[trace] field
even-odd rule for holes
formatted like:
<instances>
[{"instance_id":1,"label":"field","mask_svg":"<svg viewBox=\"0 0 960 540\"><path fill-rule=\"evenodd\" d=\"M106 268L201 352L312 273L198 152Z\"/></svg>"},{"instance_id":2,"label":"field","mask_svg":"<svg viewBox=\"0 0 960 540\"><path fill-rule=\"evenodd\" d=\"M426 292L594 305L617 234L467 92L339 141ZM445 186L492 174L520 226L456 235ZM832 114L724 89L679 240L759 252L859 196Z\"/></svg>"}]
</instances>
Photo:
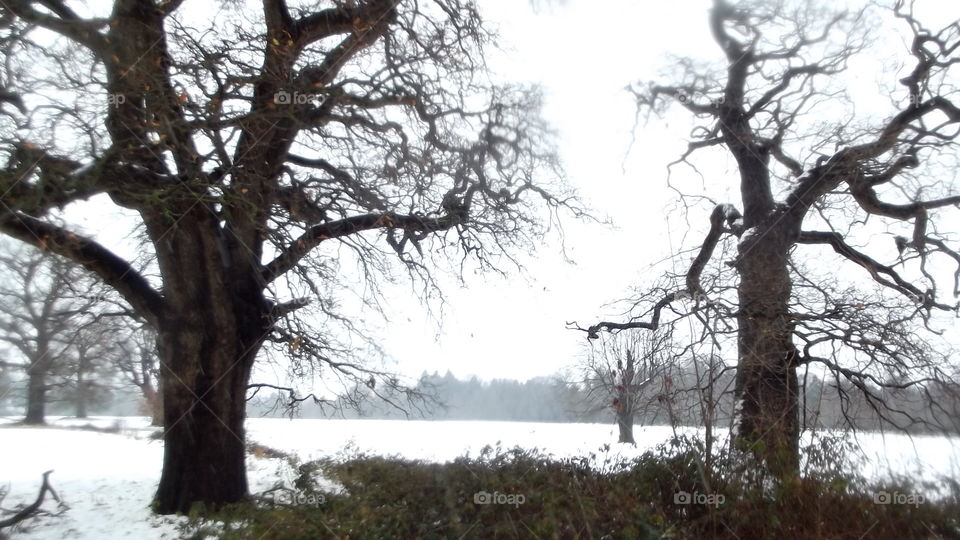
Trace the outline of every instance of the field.
<instances>
[{"instance_id":1,"label":"field","mask_svg":"<svg viewBox=\"0 0 960 540\"><path fill-rule=\"evenodd\" d=\"M149 437L154 432L143 417L98 417L85 421L64 418L51 420L54 427L89 425L113 429L115 433L68 429L8 427L0 430L0 486L10 488L2 506L9 509L35 498L42 472L52 469L51 481L67 508L56 515L47 515L31 521L29 530L19 532L15 538L177 538L178 518L152 516L148 507L160 473L163 452L162 443ZM636 427L637 447L617 444L614 425L463 421L324 420L254 418L248 421L248 441L296 455L303 460L360 453L386 455L442 462L467 454L477 456L485 446L536 448L558 457L593 455L594 463L602 467L605 461L634 456L665 441L673 432L668 426ZM893 474L906 475L917 480L960 476L960 440L953 438L870 433L859 433L855 438L866 461L856 466L871 479ZM247 460L252 493L261 492L274 486L277 481L292 482L293 472L284 460L255 454ZM48 499L43 508L54 513L58 512L55 502ZM934 499L938 494L931 490L923 495Z\"/></svg>"}]
</instances>

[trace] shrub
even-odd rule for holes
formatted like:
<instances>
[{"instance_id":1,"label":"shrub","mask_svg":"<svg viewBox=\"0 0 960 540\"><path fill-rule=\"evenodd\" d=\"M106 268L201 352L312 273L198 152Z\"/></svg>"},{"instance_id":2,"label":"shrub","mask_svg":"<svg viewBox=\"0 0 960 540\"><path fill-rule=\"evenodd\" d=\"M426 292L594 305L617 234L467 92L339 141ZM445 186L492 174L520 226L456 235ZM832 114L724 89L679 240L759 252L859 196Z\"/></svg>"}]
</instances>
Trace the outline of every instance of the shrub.
<instances>
[{"instance_id":1,"label":"shrub","mask_svg":"<svg viewBox=\"0 0 960 540\"><path fill-rule=\"evenodd\" d=\"M479 457L461 457L445 465L383 456L356 455L345 459L327 459L299 465L299 475L292 488L296 495L281 501L263 498L192 519L184 534L189 537L314 539L319 538L626 538L888 538L960 538L957 482L943 484L952 496L936 502L906 498L923 492L923 488L906 480L880 485L868 483L861 476L840 472L848 450L829 439L805 449L806 465L803 476L790 482L773 482L747 474L743 460L720 452L705 469L701 441L679 437L630 461L598 460L596 455L572 459L555 459L536 450L485 448ZM343 485L341 493L322 493L317 486L316 474ZM885 492L890 500L876 500Z\"/></svg>"}]
</instances>

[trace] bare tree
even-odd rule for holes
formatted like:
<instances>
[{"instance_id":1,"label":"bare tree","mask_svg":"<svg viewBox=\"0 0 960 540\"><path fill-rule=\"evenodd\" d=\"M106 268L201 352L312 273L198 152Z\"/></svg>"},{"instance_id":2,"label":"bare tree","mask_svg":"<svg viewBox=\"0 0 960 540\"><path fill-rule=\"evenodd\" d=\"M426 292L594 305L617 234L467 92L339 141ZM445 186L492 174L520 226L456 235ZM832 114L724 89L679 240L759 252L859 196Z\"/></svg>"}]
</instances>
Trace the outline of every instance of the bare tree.
<instances>
[{"instance_id":1,"label":"bare tree","mask_svg":"<svg viewBox=\"0 0 960 540\"><path fill-rule=\"evenodd\" d=\"M114 333L118 333L116 363L125 380L138 388L144 401L144 406L151 419L151 425L163 426L163 415L162 396L158 390L160 368L157 351L156 332L146 324L132 319L124 319L119 321L123 326L119 329L114 328Z\"/></svg>"},{"instance_id":2,"label":"bare tree","mask_svg":"<svg viewBox=\"0 0 960 540\"><path fill-rule=\"evenodd\" d=\"M265 343L293 358L298 370L384 389L395 380L389 373L366 366L356 348L374 346L336 306L336 295L352 275L363 275L375 308L380 277L390 276L396 259L431 292L430 269L449 260L455 268L492 266L503 255L529 248L559 207L579 213L560 177L550 135L537 114L539 92L497 84L484 74L484 51L491 40L474 3L461 0L314 2L290 9L284 0L264 0L259 11L243 6L217 14L186 11L208 5L174 1L115 0L109 12L82 15L65 0L5 2L0 44L6 54L3 88L12 96L0 119L8 165L0 174L1 232L76 261L114 288L158 333L165 429L165 457L155 508L162 513L187 512L195 502L212 507L246 498L244 404L253 365ZM56 209L99 195L134 213L147 234L159 275L149 276L99 242L47 219ZM354 343L337 342L337 327L353 333Z\"/></svg>"},{"instance_id":3,"label":"bare tree","mask_svg":"<svg viewBox=\"0 0 960 540\"><path fill-rule=\"evenodd\" d=\"M14 358L4 359L0 365L5 371L23 371L27 382L25 424L44 424L48 393L53 384L60 384L77 338L78 315L88 306L90 301L78 297L73 285L80 280L80 270L73 265L29 246L19 246L0 255L0 339L18 353ZM5 250L11 247L7 241Z\"/></svg>"},{"instance_id":4,"label":"bare tree","mask_svg":"<svg viewBox=\"0 0 960 540\"><path fill-rule=\"evenodd\" d=\"M663 397L661 393L672 361L671 340L669 329L665 331L653 332L648 335L628 334L604 337L598 346L589 349L580 366L584 391L591 408L599 407L612 410L619 430L618 442L635 444L633 433L635 417L640 412L644 417L649 410L660 407Z\"/></svg>"},{"instance_id":5,"label":"bare tree","mask_svg":"<svg viewBox=\"0 0 960 540\"><path fill-rule=\"evenodd\" d=\"M661 286L642 294L629 321L598 323L583 329L594 339L600 331L653 330L687 320L705 331L692 333L708 343L735 332L737 348L737 447L751 450L777 477L793 476L798 472L798 367L816 365L866 393L876 413L885 417L903 412L880 398L875 388L925 386L948 379L949 360L943 349L934 347L937 313L957 312L948 300L960 294L960 258L948 232L949 212L960 205L956 189L956 147L960 114L957 104L956 68L960 62L960 25L953 21L939 31L926 28L913 14L912 4L898 0L891 10L872 6L855 13L834 13L811 2L714 0L708 27L726 62L715 69L691 59L678 59L678 81L672 84L636 84L633 89L640 112L662 112L671 102L687 110L698 121L687 150L677 163L693 165L692 156L705 150L730 156L737 166L738 204L717 203L705 195L683 195L686 209L710 202L709 228L685 274L668 276ZM896 37L894 26L908 35L909 46L903 59L884 119L857 118L841 76L852 58L870 48L865 29L879 27ZM731 260L716 261L717 249L734 251ZM859 273L849 284L843 287L843 272ZM952 288L943 284L953 267Z\"/></svg>"},{"instance_id":6,"label":"bare tree","mask_svg":"<svg viewBox=\"0 0 960 540\"><path fill-rule=\"evenodd\" d=\"M58 392L74 405L76 418L87 418L90 406L108 402L108 394L112 386L110 379L116 370L111 361L110 354L110 344L104 341L105 337L98 325L90 325L80 329L69 350L63 370L65 380L63 388Z\"/></svg>"},{"instance_id":7,"label":"bare tree","mask_svg":"<svg viewBox=\"0 0 960 540\"><path fill-rule=\"evenodd\" d=\"M121 302L100 290L94 289L95 295L84 295L95 302L91 308L80 314L75 323L75 335L68 350L63 371L64 383L57 393L74 404L77 418L87 418L89 406L108 403L128 369L140 362L141 358L136 355L136 329L143 324L137 323L132 314ZM151 356L149 367L156 370L156 358ZM131 381L140 389L140 381L131 376ZM93 287L98 287L100 283L92 282Z\"/></svg>"}]
</instances>

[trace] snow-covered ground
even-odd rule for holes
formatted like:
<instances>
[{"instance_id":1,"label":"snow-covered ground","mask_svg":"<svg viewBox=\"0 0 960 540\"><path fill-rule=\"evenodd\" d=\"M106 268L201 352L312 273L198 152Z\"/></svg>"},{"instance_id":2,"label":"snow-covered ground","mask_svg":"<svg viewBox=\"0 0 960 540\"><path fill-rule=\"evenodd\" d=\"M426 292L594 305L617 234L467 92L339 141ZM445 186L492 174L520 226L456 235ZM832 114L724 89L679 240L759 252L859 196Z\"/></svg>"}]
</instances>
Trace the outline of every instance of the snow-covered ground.
<instances>
[{"instance_id":1,"label":"snow-covered ground","mask_svg":"<svg viewBox=\"0 0 960 540\"><path fill-rule=\"evenodd\" d=\"M43 471L54 469L50 482L69 508L58 515L31 520L29 531L17 533L14 538L60 539L65 538L177 538L177 518L153 516L148 508L161 470L162 443L149 437L153 431L144 417L99 417L88 420L54 419L53 426L64 427L89 424L117 429L117 434L65 429L12 427L0 429L0 486L10 488L2 506L8 509L35 499ZM596 462L635 455L664 441L673 433L669 427L637 427L635 434L638 446L617 445L615 426L594 424L558 424L503 422L364 420L295 420L255 418L248 421L248 439L297 455L303 460L360 452L393 455L435 461L446 461L465 454L476 455L486 446L538 448L557 457L596 454ZM960 477L960 439L871 434L859 434L856 440L870 462L862 473L875 478L889 473L904 474L917 479L933 479L939 476ZM283 460L253 457L247 461L251 491L257 493L273 487L278 479L292 481L292 472ZM43 508L55 513L57 504L48 498ZM15 419L0 419L3 424Z\"/></svg>"},{"instance_id":2,"label":"snow-covered ground","mask_svg":"<svg viewBox=\"0 0 960 540\"><path fill-rule=\"evenodd\" d=\"M52 417L50 424L59 427L91 425L95 427L117 429L117 434L70 429L11 427L0 429L0 489L9 488L8 497L0 504L7 509L35 501L44 471L53 469L49 481L68 508L61 512L48 493L42 508L57 515L28 520L28 531L13 532L13 538L58 539L94 539L137 538L142 540L180 538L177 527L183 518L154 516L149 508L160 475L163 453L163 442L149 437L158 428L150 428L146 417L96 417L85 420ZM293 472L284 460L250 456L247 465L251 492L261 492L274 486L279 478L292 483ZM1 424L15 419L0 419Z\"/></svg>"},{"instance_id":3,"label":"snow-covered ground","mask_svg":"<svg viewBox=\"0 0 960 540\"><path fill-rule=\"evenodd\" d=\"M43 471L53 469L49 481L69 509L58 515L29 520L30 530L26 533L14 534L14 538L177 538L175 522L168 518L153 517L148 507L159 477L163 453L162 442L148 439L144 431L137 429L114 434L88 431L17 427L0 429L0 485L10 488L3 507L9 509L20 503L32 502L37 495ZM42 508L55 512L58 506L48 495ZM114 422L102 420L94 423L110 425ZM76 422L54 422L58 424L68 424Z\"/></svg>"},{"instance_id":4,"label":"snow-covered ground","mask_svg":"<svg viewBox=\"0 0 960 540\"><path fill-rule=\"evenodd\" d=\"M637 446L616 444L617 430L615 425L473 421L341 420L252 418L247 423L248 437L277 449L296 454L306 460L332 455L346 448L369 452L435 461L446 461L465 454L477 455L484 446L499 443L505 449L514 447L537 448L558 457L580 456L595 453L598 464L603 459L635 456L668 440L675 431L669 426L637 426L634 433ZM871 433L857 433L853 440L869 462L863 474L874 478L890 473L906 474L916 478L933 478L939 475L960 476L960 438ZM677 434L702 435L700 428L677 428ZM809 444L811 440L808 434L802 444ZM726 435L725 430L717 430L719 436ZM609 452L601 449L609 444Z\"/></svg>"}]
</instances>

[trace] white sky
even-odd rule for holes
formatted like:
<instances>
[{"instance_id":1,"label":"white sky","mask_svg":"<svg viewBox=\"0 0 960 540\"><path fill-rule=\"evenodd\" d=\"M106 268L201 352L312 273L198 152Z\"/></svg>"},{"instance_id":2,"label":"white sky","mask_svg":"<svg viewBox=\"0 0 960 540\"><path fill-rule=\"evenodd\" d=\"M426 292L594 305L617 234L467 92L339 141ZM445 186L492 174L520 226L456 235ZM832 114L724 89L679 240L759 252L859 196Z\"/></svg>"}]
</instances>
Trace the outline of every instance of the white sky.
<instances>
[{"instance_id":1,"label":"white sky","mask_svg":"<svg viewBox=\"0 0 960 540\"><path fill-rule=\"evenodd\" d=\"M565 328L566 321L595 322L601 315L616 316L602 305L626 295L646 266L668 253L665 207L670 201L666 188L664 165L683 150L683 140L661 138L668 131L657 125L656 134L637 143L625 164L636 109L624 87L633 80L652 77L669 49L681 54L693 50L695 39L665 36L664 28L697 28L683 33L692 37L705 32L707 2L654 3L623 1L605 3L601 10L596 2L571 2L548 13L536 13L522 0L485 0L480 5L490 19L498 23L507 57L493 61L505 78L541 83L547 91L546 117L560 133L560 153L570 180L600 217L610 216L616 228L567 220L565 224L567 254L576 264L565 263L557 241L542 247L523 275L468 279L468 290L447 290L449 304L439 341L433 341L433 329L420 312L397 316L385 335L385 345L409 373L449 369L458 376L476 375L483 379L500 377L523 379L556 373L580 354L586 335ZM687 20L692 12L704 14L695 22ZM683 229L674 232L679 242Z\"/></svg>"},{"instance_id":2,"label":"white sky","mask_svg":"<svg viewBox=\"0 0 960 540\"><path fill-rule=\"evenodd\" d=\"M567 320L586 325L619 313L609 302L627 296L630 288L657 278L647 269L683 242L687 222L673 207L674 193L666 188L666 165L682 154L691 123L689 115L675 107L663 120L652 116L627 155L635 113L633 102L624 88L629 82L670 79L658 76L671 68L670 55L723 61L706 23L710 0L678 0L664 2L573 0L538 15L523 0L483 0L481 6L488 18L500 25L503 41L510 54L498 67L506 77L540 83L547 89L548 101L545 116L561 132L561 153L569 178L598 212L613 219L617 229L569 222L566 227L568 252L577 265L565 265L555 245L544 246L527 266L529 276L509 279L470 280L470 290L448 290L450 305L439 341L433 342L431 330L419 313L402 310L411 320L400 314L385 334L385 345L409 373L449 369L458 376L526 378L554 373L571 363L583 351L584 333L564 329ZM847 79L865 91L858 94L857 116L873 110L889 113L890 98L876 90L875 82L891 82L892 72L882 69L891 59L868 56L852 65ZM920 1L916 12L930 27L960 18L960 3ZM718 168L711 191L725 201L739 204L739 185L730 179L733 163L711 160ZM905 59L905 48L886 34L883 38ZM708 214L693 212L690 217L695 228ZM680 167L673 174L693 180L690 170ZM701 241L698 233L688 239L687 245Z\"/></svg>"},{"instance_id":3,"label":"white sky","mask_svg":"<svg viewBox=\"0 0 960 540\"><path fill-rule=\"evenodd\" d=\"M468 289L461 289L454 279L445 280L447 304L440 329L404 282L389 291L388 324L379 323L376 314L356 314L382 329L382 345L397 363L392 368L414 377L423 371L450 371L459 376L526 379L555 373L571 363L582 350L585 334L565 329L567 320L587 324L617 315L617 309L604 305L628 294L630 288L657 277L648 271L649 265L667 256L689 230L682 215L671 212L675 196L666 187L666 164L682 154L691 123L689 116L675 109L662 119L651 117L627 156L636 109L624 88L629 82L668 79L657 75L669 69L668 54L720 61L720 54L707 29L708 0L674 0L669 2L573 0L546 12L534 13L526 0L481 0L481 11L501 28L502 43L509 52L491 61L503 78L541 83L547 90L546 117L560 133L560 153L570 180L600 217L611 217L617 228L566 220L565 225L567 253L577 264L564 263L559 243L552 239L540 248L535 258L523 258L528 272L503 279L496 276L467 276ZM729 180L733 165L723 158L711 161L711 195L739 204L738 185ZM124 229L114 222L105 227L100 216L85 215L88 231L99 230L97 237L113 246ZM926 1L920 7L934 8L938 17L929 24L960 18L960 3ZM855 65L854 78L871 87L869 79L881 76L882 58ZM674 170L681 180L700 182L687 168ZM697 212L689 215L695 229L708 215ZM877 104L861 103L867 111ZM687 245L700 239L691 235Z\"/></svg>"}]
</instances>

